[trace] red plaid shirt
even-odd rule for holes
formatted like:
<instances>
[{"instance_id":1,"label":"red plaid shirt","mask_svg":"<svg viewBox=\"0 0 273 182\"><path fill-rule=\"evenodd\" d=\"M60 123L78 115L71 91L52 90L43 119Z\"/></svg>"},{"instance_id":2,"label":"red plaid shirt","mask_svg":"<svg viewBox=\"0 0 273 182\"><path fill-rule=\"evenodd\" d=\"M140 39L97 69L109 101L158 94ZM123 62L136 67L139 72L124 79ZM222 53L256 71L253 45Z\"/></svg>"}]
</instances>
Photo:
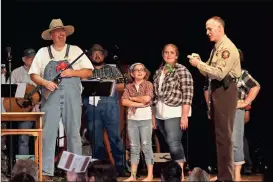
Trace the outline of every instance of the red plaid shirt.
<instances>
[{"instance_id":1,"label":"red plaid shirt","mask_svg":"<svg viewBox=\"0 0 273 182\"><path fill-rule=\"evenodd\" d=\"M135 85L135 83L132 83L128 84L124 90L124 92L122 96L122 99L129 99L129 97L146 96L151 96L149 97L153 98L153 86L151 82L144 80L139 86L138 92ZM135 113L137 108L135 107L128 107L128 112L130 112ZM152 98L147 105L148 106L150 106L152 103Z\"/></svg>"}]
</instances>

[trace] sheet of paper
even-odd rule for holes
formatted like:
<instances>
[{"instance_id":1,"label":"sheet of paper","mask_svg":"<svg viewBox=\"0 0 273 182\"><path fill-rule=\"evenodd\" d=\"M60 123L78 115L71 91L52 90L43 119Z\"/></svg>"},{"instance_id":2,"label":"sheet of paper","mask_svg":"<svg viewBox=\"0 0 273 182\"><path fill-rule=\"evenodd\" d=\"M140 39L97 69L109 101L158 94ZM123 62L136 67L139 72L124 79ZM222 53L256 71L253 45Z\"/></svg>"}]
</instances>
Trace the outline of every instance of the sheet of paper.
<instances>
[{"instance_id":1,"label":"sheet of paper","mask_svg":"<svg viewBox=\"0 0 273 182\"><path fill-rule=\"evenodd\" d=\"M68 171L74 171L78 173L83 172L85 172L89 163L91 162L91 156L83 156L72 153L71 152L63 151L61 158L58 165L58 168Z\"/></svg>"},{"instance_id":2,"label":"sheet of paper","mask_svg":"<svg viewBox=\"0 0 273 182\"><path fill-rule=\"evenodd\" d=\"M96 97L91 96L90 98L89 96L89 104L92 105L93 105L97 106L98 102L99 102L100 98L99 96L94 96ZM95 99L95 103L94 101Z\"/></svg>"},{"instance_id":3,"label":"sheet of paper","mask_svg":"<svg viewBox=\"0 0 273 182\"><path fill-rule=\"evenodd\" d=\"M18 87L17 85L17 89L15 95L16 98L23 98L25 94L26 88L26 83L17 83Z\"/></svg>"}]
</instances>

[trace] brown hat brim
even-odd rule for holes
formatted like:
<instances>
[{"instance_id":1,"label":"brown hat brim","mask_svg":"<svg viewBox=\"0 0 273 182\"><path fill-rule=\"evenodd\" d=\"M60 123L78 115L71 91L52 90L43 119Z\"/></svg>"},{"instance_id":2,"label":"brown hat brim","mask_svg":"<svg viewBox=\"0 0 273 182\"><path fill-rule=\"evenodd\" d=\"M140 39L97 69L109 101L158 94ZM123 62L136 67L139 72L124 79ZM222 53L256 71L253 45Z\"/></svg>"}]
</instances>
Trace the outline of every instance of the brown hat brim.
<instances>
[{"instance_id":1,"label":"brown hat brim","mask_svg":"<svg viewBox=\"0 0 273 182\"><path fill-rule=\"evenodd\" d=\"M91 54L95 51L99 51L103 53L104 57L107 57L108 55L108 51L104 49L96 48L92 48L88 51L90 56L91 55L93 55Z\"/></svg>"},{"instance_id":2,"label":"brown hat brim","mask_svg":"<svg viewBox=\"0 0 273 182\"><path fill-rule=\"evenodd\" d=\"M55 27L51 29L48 29L42 32L41 37L45 40L51 40L50 32L53 30L63 28L66 32L67 36L69 36L74 33L75 30L73 26L71 25L66 25L68 26Z\"/></svg>"}]
</instances>

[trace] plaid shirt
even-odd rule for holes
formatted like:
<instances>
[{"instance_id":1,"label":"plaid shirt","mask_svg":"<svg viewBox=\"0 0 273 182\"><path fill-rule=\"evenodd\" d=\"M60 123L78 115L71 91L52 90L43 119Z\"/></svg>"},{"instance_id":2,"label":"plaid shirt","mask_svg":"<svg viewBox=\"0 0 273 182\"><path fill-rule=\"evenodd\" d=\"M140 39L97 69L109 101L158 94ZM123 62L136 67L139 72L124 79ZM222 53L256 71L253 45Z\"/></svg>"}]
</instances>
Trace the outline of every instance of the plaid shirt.
<instances>
[{"instance_id":1,"label":"plaid shirt","mask_svg":"<svg viewBox=\"0 0 273 182\"><path fill-rule=\"evenodd\" d=\"M154 105L160 99L165 104L169 106L175 107L186 104L191 105L192 103L193 96L194 92L193 85L193 80L191 75L188 69L184 66L180 64L176 63L174 67L173 72L169 73L167 73L162 84L161 90L159 92L159 82L161 74L162 70L163 72L164 67L162 67L158 70L156 72L153 79L154 89Z\"/></svg>"},{"instance_id":2,"label":"plaid shirt","mask_svg":"<svg viewBox=\"0 0 273 182\"><path fill-rule=\"evenodd\" d=\"M120 71L116 67L109 65L105 64L102 68L98 69L95 68L93 71L92 77L87 78L90 79L96 78L107 79L113 79L117 81L117 83L122 83L124 82L123 77L123 76Z\"/></svg>"},{"instance_id":3,"label":"plaid shirt","mask_svg":"<svg viewBox=\"0 0 273 182\"><path fill-rule=\"evenodd\" d=\"M146 96L151 96L149 97L153 98L153 86L151 82L144 80L139 86L138 92L135 85L136 84L132 83L128 84L124 90L124 92L121 99L129 99L129 97ZM128 112L131 113L135 114L137 108L135 107L128 107ZM147 102L147 106L149 106L153 103L152 102L151 100L148 104Z\"/></svg>"},{"instance_id":4,"label":"plaid shirt","mask_svg":"<svg viewBox=\"0 0 273 182\"><path fill-rule=\"evenodd\" d=\"M238 95L238 100L244 100L247 96L249 91L252 87L259 86L259 83L249 74L247 70L242 70L242 74L238 82L237 81Z\"/></svg>"}]
</instances>

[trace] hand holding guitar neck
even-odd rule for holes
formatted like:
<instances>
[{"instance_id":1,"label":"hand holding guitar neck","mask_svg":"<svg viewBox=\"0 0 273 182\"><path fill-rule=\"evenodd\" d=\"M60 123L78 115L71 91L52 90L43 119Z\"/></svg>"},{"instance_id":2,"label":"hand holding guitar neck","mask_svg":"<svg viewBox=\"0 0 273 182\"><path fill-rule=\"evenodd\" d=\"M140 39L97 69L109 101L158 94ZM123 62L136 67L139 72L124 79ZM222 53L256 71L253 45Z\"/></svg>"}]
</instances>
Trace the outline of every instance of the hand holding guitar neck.
<instances>
[{"instance_id":1,"label":"hand holding guitar neck","mask_svg":"<svg viewBox=\"0 0 273 182\"><path fill-rule=\"evenodd\" d=\"M4 98L3 105L6 110L8 110L12 107L11 111L14 112L30 112L35 106L35 105L41 101L41 96L39 90L43 87L47 88L43 94L44 98L47 99L51 92L58 88L58 84L60 83L61 79L61 72L65 70L71 68L74 63L82 56L87 52L85 51L80 55L70 64L66 65L66 67L58 73L52 81L45 80L44 86L39 85L35 87L34 85L28 84L27 85L24 98ZM10 54L9 57L11 57Z\"/></svg>"},{"instance_id":2,"label":"hand holding guitar neck","mask_svg":"<svg viewBox=\"0 0 273 182\"><path fill-rule=\"evenodd\" d=\"M54 78L52 81L48 81L45 86L47 89L43 94L44 98L47 99L51 93L52 92L57 88L60 83L62 78L61 74L66 70L73 67L71 66L81 57L88 51L86 50L84 51L83 52L83 53L78 56L74 61L69 64L60 65L60 66L56 68L59 72L58 73ZM64 68L62 67L67 66Z\"/></svg>"}]
</instances>

